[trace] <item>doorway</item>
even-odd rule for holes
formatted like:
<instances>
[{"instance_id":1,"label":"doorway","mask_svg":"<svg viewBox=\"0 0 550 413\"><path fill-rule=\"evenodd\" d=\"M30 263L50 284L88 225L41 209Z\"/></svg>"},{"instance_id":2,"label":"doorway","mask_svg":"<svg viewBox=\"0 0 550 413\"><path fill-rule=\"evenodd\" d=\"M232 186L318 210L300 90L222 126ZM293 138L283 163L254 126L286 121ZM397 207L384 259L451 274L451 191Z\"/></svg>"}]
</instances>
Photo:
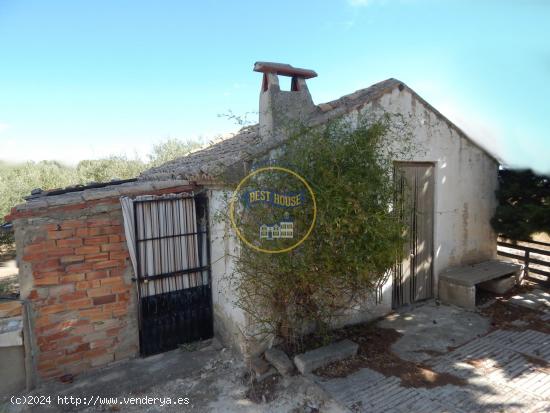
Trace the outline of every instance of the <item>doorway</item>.
<instances>
[{"instance_id":1,"label":"doorway","mask_svg":"<svg viewBox=\"0 0 550 413\"><path fill-rule=\"evenodd\" d=\"M433 254L434 214L434 163L406 162L395 162L394 167L394 180L397 193L403 201L399 217L405 222L407 241L404 246L404 259L396 265L393 275L392 308L396 308L433 297Z\"/></svg>"},{"instance_id":2,"label":"doorway","mask_svg":"<svg viewBox=\"0 0 550 413\"><path fill-rule=\"evenodd\" d=\"M143 356L150 355L174 349L181 344L211 338L213 334L213 324L208 221L208 209L207 198L203 196L189 196L184 194L160 197L144 197L133 202L135 225L135 243L139 305L139 321L140 351Z\"/></svg>"}]
</instances>

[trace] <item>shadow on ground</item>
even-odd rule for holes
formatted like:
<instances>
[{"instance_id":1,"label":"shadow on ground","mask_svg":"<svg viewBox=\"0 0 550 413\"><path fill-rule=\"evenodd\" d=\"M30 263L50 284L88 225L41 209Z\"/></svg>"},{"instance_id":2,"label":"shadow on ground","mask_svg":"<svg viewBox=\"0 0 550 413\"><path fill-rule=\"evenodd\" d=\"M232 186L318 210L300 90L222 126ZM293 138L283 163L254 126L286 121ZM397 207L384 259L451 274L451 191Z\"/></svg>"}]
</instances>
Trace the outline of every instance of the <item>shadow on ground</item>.
<instances>
[{"instance_id":1,"label":"shadow on ground","mask_svg":"<svg viewBox=\"0 0 550 413\"><path fill-rule=\"evenodd\" d=\"M535 412L550 411L550 336L547 332L529 328L550 321L550 312L528 309L519 309L507 301L493 304L506 306L511 315L507 322L496 323L481 311L475 312L463 310L456 307L439 305L433 300L393 314L377 323L377 328L389 329L398 332L397 340L387 342L392 363L401 365L356 369L352 362L350 374L345 377L315 376L315 380L332 396L352 411L373 413L382 412ZM421 380L410 380L406 368L414 373L425 372ZM514 314L524 314L529 313L529 323ZM332 364L331 369L337 372L338 366ZM442 375L447 375L447 380L441 380ZM457 378L450 383L449 377Z\"/></svg>"}]
</instances>

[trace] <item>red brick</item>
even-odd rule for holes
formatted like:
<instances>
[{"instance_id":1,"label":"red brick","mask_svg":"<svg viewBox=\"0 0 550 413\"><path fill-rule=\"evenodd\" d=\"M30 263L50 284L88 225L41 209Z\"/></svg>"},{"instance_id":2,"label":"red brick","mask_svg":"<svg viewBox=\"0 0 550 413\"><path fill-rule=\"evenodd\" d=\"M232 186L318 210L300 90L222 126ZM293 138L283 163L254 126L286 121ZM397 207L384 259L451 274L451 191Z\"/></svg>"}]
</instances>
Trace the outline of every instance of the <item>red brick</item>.
<instances>
[{"instance_id":1,"label":"red brick","mask_svg":"<svg viewBox=\"0 0 550 413\"><path fill-rule=\"evenodd\" d=\"M74 234L74 230L72 229L68 229L66 230L52 231L48 231L48 238L51 239L56 240L68 238L72 237Z\"/></svg>"},{"instance_id":2,"label":"red brick","mask_svg":"<svg viewBox=\"0 0 550 413\"><path fill-rule=\"evenodd\" d=\"M88 228L77 228L75 232L75 236L80 237L86 237L90 235L89 232Z\"/></svg>"},{"instance_id":3,"label":"red brick","mask_svg":"<svg viewBox=\"0 0 550 413\"><path fill-rule=\"evenodd\" d=\"M73 347L75 344L79 344L83 341L81 336L71 336L57 341L58 347L61 349L65 349L69 347Z\"/></svg>"},{"instance_id":4,"label":"red brick","mask_svg":"<svg viewBox=\"0 0 550 413\"><path fill-rule=\"evenodd\" d=\"M125 285L113 286L112 289L112 293L125 293L129 291L130 287L129 285L123 284Z\"/></svg>"},{"instance_id":5,"label":"red brick","mask_svg":"<svg viewBox=\"0 0 550 413\"><path fill-rule=\"evenodd\" d=\"M75 254L79 255L94 254L99 253L100 251L100 247L98 246L88 246L90 245L81 247L75 249Z\"/></svg>"},{"instance_id":6,"label":"red brick","mask_svg":"<svg viewBox=\"0 0 550 413\"><path fill-rule=\"evenodd\" d=\"M84 262L85 263L79 263L70 265L66 267L67 274L68 273L76 273L85 272L93 269L93 264Z\"/></svg>"},{"instance_id":7,"label":"red brick","mask_svg":"<svg viewBox=\"0 0 550 413\"><path fill-rule=\"evenodd\" d=\"M53 330L51 331L55 331L51 334L45 335L38 337L37 342L40 343L44 343L46 342L60 340L68 337L69 336L69 332L66 328L66 330L57 331Z\"/></svg>"},{"instance_id":8,"label":"red brick","mask_svg":"<svg viewBox=\"0 0 550 413\"><path fill-rule=\"evenodd\" d=\"M47 276L49 277L37 278L35 280L35 286L54 285L60 284L59 283L59 276Z\"/></svg>"},{"instance_id":9,"label":"red brick","mask_svg":"<svg viewBox=\"0 0 550 413\"><path fill-rule=\"evenodd\" d=\"M128 251L124 250L122 251L114 251L109 253L109 258L112 260L124 260L130 257Z\"/></svg>"},{"instance_id":10,"label":"red brick","mask_svg":"<svg viewBox=\"0 0 550 413\"><path fill-rule=\"evenodd\" d=\"M80 238L67 238L65 239L60 239L56 241L58 247L72 247L72 248L76 247L80 247L82 244L82 239Z\"/></svg>"},{"instance_id":11,"label":"red brick","mask_svg":"<svg viewBox=\"0 0 550 413\"><path fill-rule=\"evenodd\" d=\"M39 363L50 360L54 361L59 357L63 356L65 351L61 350L55 350L53 351L45 352L41 352L38 357L38 359Z\"/></svg>"},{"instance_id":12,"label":"red brick","mask_svg":"<svg viewBox=\"0 0 550 413\"><path fill-rule=\"evenodd\" d=\"M67 256L60 257L60 262L63 264L70 264L84 261L84 256L80 255L65 255Z\"/></svg>"},{"instance_id":13,"label":"red brick","mask_svg":"<svg viewBox=\"0 0 550 413\"><path fill-rule=\"evenodd\" d=\"M64 229L71 229L78 228L82 227L86 225L84 221L80 220L66 220L61 223L61 228Z\"/></svg>"},{"instance_id":14,"label":"red brick","mask_svg":"<svg viewBox=\"0 0 550 413\"><path fill-rule=\"evenodd\" d=\"M119 235L110 235L109 234L107 243L115 243L123 241L121 236Z\"/></svg>"},{"instance_id":15,"label":"red brick","mask_svg":"<svg viewBox=\"0 0 550 413\"><path fill-rule=\"evenodd\" d=\"M103 226L101 227L96 227L88 228L88 233L90 236L103 235L112 235L117 234L121 231L121 227L119 226Z\"/></svg>"},{"instance_id":16,"label":"red brick","mask_svg":"<svg viewBox=\"0 0 550 413\"><path fill-rule=\"evenodd\" d=\"M105 349L110 347L114 344L114 340L111 336L111 338L107 338L93 341L90 343L90 347L93 349L101 348Z\"/></svg>"},{"instance_id":17,"label":"red brick","mask_svg":"<svg viewBox=\"0 0 550 413\"><path fill-rule=\"evenodd\" d=\"M130 297L129 292L124 292L122 293L117 294L117 300L120 302L128 302ZM115 291L112 292L115 293Z\"/></svg>"},{"instance_id":18,"label":"red brick","mask_svg":"<svg viewBox=\"0 0 550 413\"><path fill-rule=\"evenodd\" d=\"M120 276L124 276L125 274L126 269L126 265L123 265L123 266L115 268L111 268L109 271L110 276L113 277Z\"/></svg>"},{"instance_id":19,"label":"red brick","mask_svg":"<svg viewBox=\"0 0 550 413\"><path fill-rule=\"evenodd\" d=\"M76 291L69 294L64 294L59 297L61 302L65 302L77 300L84 298L86 298L87 294L86 291L80 290Z\"/></svg>"},{"instance_id":20,"label":"red brick","mask_svg":"<svg viewBox=\"0 0 550 413\"><path fill-rule=\"evenodd\" d=\"M74 285L72 284L62 284L54 286L53 286L49 288L49 292L48 293L49 297L58 298L60 295L67 294L74 292Z\"/></svg>"},{"instance_id":21,"label":"red brick","mask_svg":"<svg viewBox=\"0 0 550 413\"><path fill-rule=\"evenodd\" d=\"M72 334L77 335L83 336L87 334L92 333L94 330L94 328L92 324L85 324L87 325L82 325L77 327L72 330ZM90 301L91 303L91 298Z\"/></svg>"},{"instance_id":22,"label":"red brick","mask_svg":"<svg viewBox=\"0 0 550 413\"><path fill-rule=\"evenodd\" d=\"M103 348L95 348L93 349L88 351L83 354L84 358L93 358L105 354L105 349Z\"/></svg>"},{"instance_id":23,"label":"red brick","mask_svg":"<svg viewBox=\"0 0 550 413\"><path fill-rule=\"evenodd\" d=\"M87 221L87 226L90 227L95 227L110 226L111 224L111 219L109 218L99 218L95 219L92 219Z\"/></svg>"},{"instance_id":24,"label":"red brick","mask_svg":"<svg viewBox=\"0 0 550 413\"><path fill-rule=\"evenodd\" d=\"M99 245L110 242L110 237L108 236L96 236L94 237L89 237L84 239L84 245Z\"/></svg>"},{"instance_id":25,"label":"red brick","mask_svg":"<svg viewBox=\"0 0 550 413\"><path fill-rule=\"evenodd\" d=\"M116 295L112 294L111 295L107 295L95 297L94 296L93 301L94 305L101 305L115 302L116 300Z\"/></svg>"},{"instance_id":26,"label":"red brick","mask_svg":"<svg viewBox=\"0 0 550 413\"><path fill-rule=\"evenodd\" d=\"M120 251L125 249L125 244L121 243L112 243L108 244L105 244L101 245L101 251Z\"/></svg>"},{"instance_id":27,"label":"red brick","mask_svg":"<svg viewBox=\"0 0 550 413\"><path fill-rule=\"evenodd\" d=\"M88 298L82 298L84 299L79 299L72 301L67 302L67 310L78 310L90 308L94 305L92 299Z\"/></svg>"},{"instance_id":28,"label":"red brick","mask_svg":"<svg viewBox=\"0 0 550 413\"><path fill-rule=\"evenodd\" d=\"M113 316L116 317L124 316L128 314L128 306L127 302L123 302L121 303L117 303L115 307L113 307L112 312Z\"/></svg>"},{"instance_id":29,"label":"red brick","mask_svg":"<svg viewBox=\"0 0 550 413\"><path fill-rule=\"evenodd\" d=\"M107 330L106 331L108 337L113 337L117 336L120 332L122 328L120 327L114 327Z\"/></svg>"},{"instance_id":30,"label":"red brick","mask_svg":"<svg viewBox=\"0 0 550 413\"><path fill-rule=\"evenodd\" d=\"M53 341L49 341L38 346L41 352L46 352L54 350L56 350L58 347L57 343Z\"/></svg>"},{"instance_id":31,"label":"red brick","mask_svg":"<svg viewBox=\"0 0 550 413\"><path fill-rule=\"evenodd\" d=\"M54 369L48 369L40 370L39 372L41 377L45 379L50 379L62 376L64 372L56 368L52 368Z\"/></svg>"},{"instance_id":32,"label":"red brick","mask_svg":"<svg viewBox=\"0 0 550 413\"><path fill-rule=\"evenodd\" d=\"M112 268L124 265L124 262L119 260L108 260L106 261L98 262L94 263L94 269L101 269Z\"/></svg>"},{"instance_id":33,"label":"red brick","mask_svg":"<svg viewBox=\"0 0 550 413\"><path fill-rule=\"evenodd\" d=\"M85 274L83 273L79 273L75 274L70 274L62 276L61 277L60 282L63 283L73 283L86 280L85 279Z\"/></svg>"},{"instance_id":34,"label":"red brick","mask_svg":"<svg viewBox=\"0 0 550 413\"><path fill-rule=\"evenodd\" d=\"M93 280L89 281L85 281L77 282L76 285L76 289L79 290L86 290L92 288L96 288L100 286L100 281L98 280Z\"/></svg>"},{"instance_id":35,"label":"red brick","mask_svg":"<svg viewBox=\"0 0 550 413\"><path fill-rule=\"evenodd\" d=\"M73 353L75 354L65 355L57 359L57 364L61 365L73 363L82 359L83 355L83 353Z\"/></svg>"},{"instance_id":36,"label":"red brick","mask_svg":"<svg viewBox=\"0 0 550 413\"><path fill-rule=\"evenodd\" d=\"M88 262L94 262L110 260L108 259L110 258L109 253L105 252L104 252L100 253L87 255L85 256L85 260Z\"/></svg>"},{"instance_id":37,"label":"red brick","mask_svg":"<svg viewBox=\"0 0 550 413\"><path fill-rule=\"evenodd\" d=\"M49 251L48 252L49 257L55 258L64 256L69 255L73 255L74 253L74 248L72 247L58 247L54 249Z\"/></svg>"},{"instance_id":38,"label":"red brick","mask_svg":"<svg viewBox=\"0 0 550 413\"><path fill-rule=\"evenodd\" d=\"M53 258L45 260L33 265L33 271L50 271L57 270L61 268L60 263L58 258Z\"/></svg>"},{"instance_id":39,"label":"red brick","mask_svg":"<svg viewBox=\"0 0 550 413\"><path fill-rule=\"evenodd\" d=\"M55 305L50 305L41 307L40 309L40 313L43 314L50 314L65 311L65 304L53 304Z\"/></svg>"},{"instance_id":40,"label":"red brick","mask_svg":"<svg viewBox=\"0 0 550 413\"><path fill-rule=\"evenodd\" d=\"M39 298L39 294L37 290L31 290L27 298L31 300L33 300Z\"/></svg>"},{"instance_id":41,"label":"red brick","mask_svg":"<svg viewBox=\"0 0 550 413\"><path fill-rule=\"evenodd\" d=\"M43 360L38 363L38 370L40 370L41 371L54 369L56 365L54 360Z\"/></svg>"},{"instance_id":42,"label":"red brick","mask_svg":"<svg viewBox=\"0 0 550 413\"><path fill-rule=\"evenodd\" d=\"M33 275L37 278L45 278L51 276L62 276L66 275L66 272L61 268L58 269L49 271L37 271L33 269Z\"/></svg>"},{"instance_id":43,"label":"red brick","mask_svg":"<svg viewBox=\"0 0 550 413\"><path fill-rule=\"evenodd\" d=\"M89 280L97 280L105 278L109 276L109 274L107 270L100 270L96 271L86 272L86 279Z\"/></svg>"},{"instance_id":44,"label":"red brick","mask_svg":"<svg viewBox=\"0 0 550 413\"><path fill-rule=\"evenodd\" d=\"M67 354L72 354L84 352L90 350L90 343L81 343L74 348L70 350L67 350Z\"/></svg>"},{"instance_id":45,"label":"red brick","mask_svg":"<svg viewBox=\"0 0 550 413\"><path fill-rule=\"evenodd\" d=\"M81 318L82 317L86 318L93 322L98 321L102 321L107 320L112 318L112 312L110 311L105 311L100 307L96 307L89 309L80 311Z\"/></svg>"},{"instance_id":46,"label":"red brick","mask_svg":"<svg viewBox=\"0 0 550 413\"><path fill-rule=\"evenodd\" d=\"M111 294L111 288L109 287L99 287L101 288L96 288L88 289L87 292L88 297L92 298L101 296Z\"/></svg>"},{"instance_id":47,"label":"red brick","mask_svg":"<svg viewBox=\"0 0 550 413\"><path fill-rule=\"evenodd\" d=\"M40 328L48 325L51 324L51 321L49 316L47 315L40 315L35 319L34 324L34 325L36 328Z\"/></svg>"},{"instance_id":48,"label":"red brick","mask_svg":"<svg viewBox=\"0 0 550 413\"><path fill-rule=\"evenodd\" d=\"M30 254L26 254L22 256L23 261L30 262L35 262L40 261L48 257L48 252L46 251L41 251L43 252L38 252Z\"/></svg>"},{"instance_id":49,"label":"red brick","mask_svg":"<svg viewBox=\"0 0 550 413\"><path fill-rule=\"evenodd\" d=\"M94 308L83 310L80 313L81 317L86 318L92 317L101 314L103 314L103 309L100 307L94 307Z\"/></svg>"},{"instance_id":50,"label":"red brick","mask_svg":"<svg viewBox=\"0 0 550 413\"><path fill-rule=\"evenodd\" d=\"M117 276L119 277L112 277L106 278L101 280L101 286L111 286L122 285L124 284L124 280L123 277Z\"/></svg>"}]
</instances>

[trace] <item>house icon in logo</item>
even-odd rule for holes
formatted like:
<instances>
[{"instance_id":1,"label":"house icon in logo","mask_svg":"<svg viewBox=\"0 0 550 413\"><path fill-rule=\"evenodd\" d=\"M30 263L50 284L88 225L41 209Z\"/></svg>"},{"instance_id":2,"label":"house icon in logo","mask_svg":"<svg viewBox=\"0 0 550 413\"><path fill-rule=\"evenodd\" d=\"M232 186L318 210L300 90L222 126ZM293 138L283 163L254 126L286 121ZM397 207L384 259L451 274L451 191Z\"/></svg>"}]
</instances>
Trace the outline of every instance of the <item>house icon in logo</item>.
<instances>
[{"instance_id":1,"label":"house icon in logo","mask_svg":"<svg viewBox=\"0 0 550 413\"><path fill-rule=\"evenodd\" d=\"M260 239L264 239L269 240L285 238L286 239L293 238L293 223L289 218L288 214L285 214L284 218L278 223L272 225L262 224L259 229Z\"/></svg>"}]
</instances>

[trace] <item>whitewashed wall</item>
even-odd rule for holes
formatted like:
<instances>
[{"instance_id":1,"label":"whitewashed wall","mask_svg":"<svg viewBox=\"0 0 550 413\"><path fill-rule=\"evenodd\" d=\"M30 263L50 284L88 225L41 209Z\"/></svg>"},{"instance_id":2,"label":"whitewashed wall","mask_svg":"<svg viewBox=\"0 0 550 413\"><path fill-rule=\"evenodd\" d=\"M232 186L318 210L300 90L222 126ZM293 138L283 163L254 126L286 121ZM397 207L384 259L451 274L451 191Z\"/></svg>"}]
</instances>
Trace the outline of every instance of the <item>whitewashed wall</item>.
<instances>
[{"instance_id":1,"label":"whitewashed wall","mask_svg":"<svg viewBox=\"0 0 550 413\"><path fill-rule=\"evenodd\" d=\"M495 191L497 187L498 163L478 146L468 139L442 117L429 108L406 89L402 90L395 88L392 92L348 115L351 120L366 114L387 112L401 114L412 129L413 142L418 152L410 159L395 159L422 162L433 162L435 166L434 266L434 293L437 297L439 273L446 268L496 258L496 237L490 225L490 221L496 207ZM235 254L237 245L234 233L227 222L212 222L212 263L215 327L217 333L224 341L229 342L243 353L247 352L247 344L242 334L246 325L246 316L234 305L235 293L224 279L233 271L233 261L230 255ZM382 299L377 305L372 298L361 305L351 308L346 316L337 320L337 326L362 322L385 315L391 311L392 299L392 282L391 277L383 287ZM215 217L218 210L226 208L223 190L211 190L210 216ZM398 139L387 145L400 145Z\"/></svg>"},{"instance_id":2,"label":"whitewashed wall","mask_svg":"<svg viewBox=\"0 0 550 413\"><path fill-rule=\"evenodd\" d=\"M400 114L412 130L413 143L417 150L411 159L395 159L422 162L433 162L435 167L434 268L434 292L437 296L439 274L446 268L468 264L496 258L496 236L490 224L497 204L495 193L498 186L498 163L480 147L455 128L442 116L437 114L408 90L395 88L392 92L384 95L378 100L367 105L358 112L351 114L352 117L363 116L368 113L381 112ZM387 145L400 145L397 139Z\"/></svg>"},{"instance_id":3,"label":"whitewashed wall","mask_svg":"<svg viewBox=\"0 0 550 413\"><path fill-rule=\"evenodd\" d=\"M229 222L221 218L227 210L227 200L231 193L218 189L211 189L209 193L209 212L210 218L211 252L212 291L213 299L214 323L215 334L227 345L242 353L246 351L246 345L243 334L246 325L244 312L235 305L236 293L230 282L230 278L234 270L234 256L237 252L237 240Z\"/></svg>"}]
</instances>

